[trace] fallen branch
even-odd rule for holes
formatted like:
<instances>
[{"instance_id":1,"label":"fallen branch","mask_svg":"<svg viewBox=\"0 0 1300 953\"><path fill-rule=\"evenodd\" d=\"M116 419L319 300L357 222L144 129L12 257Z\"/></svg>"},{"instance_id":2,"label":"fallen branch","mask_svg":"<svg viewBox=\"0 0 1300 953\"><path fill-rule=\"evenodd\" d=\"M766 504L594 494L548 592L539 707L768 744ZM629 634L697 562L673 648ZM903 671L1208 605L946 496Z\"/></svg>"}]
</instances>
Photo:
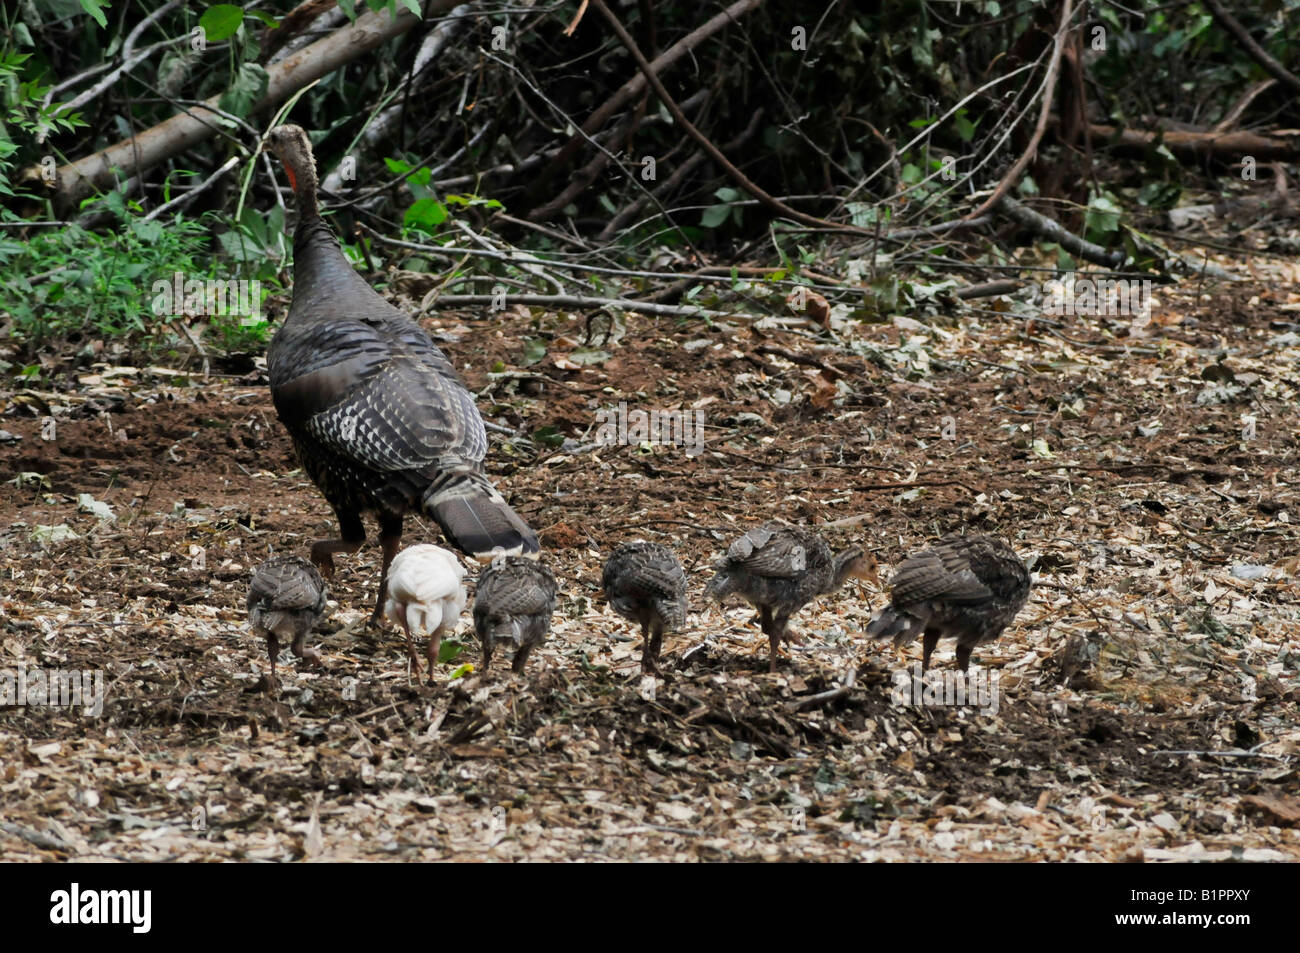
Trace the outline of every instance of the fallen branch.
<instances>
[{"instance_id":1,"label":"fallen branch","mask_svg":"<svg viewBox=\"0 0 1300 953\"><path fill-rule=\"evenodd\" d=\"M115 168L126 170L127 174L139 174L213 136L217 131L214 125L186 110L139 134L61 167L57 174L56 199L61 206L70 206L97 190L110 188L115 181ZM420 19L404 10L394 18L385 11L369 13L282 62L268 67L268 89L251 111L258 112L279 103L296 91L413 27ZM455 5L455 0L432 0L430 14L444 12ZM214 97L206 102L216 109L220 97Z\"/></svg>"},{"instance_id":2,"label":"fallen branch","mask_svg":"<svg viewBox=\"0 0 1300 953\"><path fill-rule=\"evenodd\" d=\"M856 684L857 674L856 669L850 669L845 673L837 687L829 690L799 699L786 705L787 711L796 712L818 707L849 695Z\"/></svg>"},{"instance_id":3,"label":"fallen branch","mask_svg":"<svg viewBox=\"0 0 1300 953\"><path fill-rule=\"evenodd\" d=\"M575 309L616 308L628 311L656 315L686 317L704 317L724 319L745 319L760 320L761 316L748 315L701 308L665 305L634 300L571 295L510 294L505 296L486 294L471 294L467 295L443 295L431 304L450 308L489 305L496 303L515 304L556 308L571 308Z\"/></svg>"},{"instance_id":4,"label":"fallen branch","mask_svg":"<svg viewBox=\"0 0 1300 953\"><path fill-rule=\"evenodd\" d=\"M988 283L973 285L958 289L953 293L956 298L963 300L1001 295L1014 293L1022 287L1022 282L1014 279L1000 279Z\"/></svg>"},{"instance_id":5,"label":"fallen branch","mask_svg":"<svg viewBox=\"0 0 1300 953\"><path fill-rule=\"evenodd\" d=\"M1068 252L1089 261L1109 267L1119 267L1125 261L1125 253L1121 251L1108 251L1100 246L1085 240L1068 231L1056 221L1031 209L1005 194L999 201L997 208L1014 221L1047 239L1055 242Z\"/></svg>"},{"instance_id":6,"label":"fallen branch","mask_svg":"<svg viewBox=\"0 0 1300 953\"><path fill-rule=\"evenodd\" d=\"M1290 161L1300 158L1300 138L1276 138L1243 131L1221 133L1212 131L1202 132L1170 130L1136 130L1107 125L1089 124L1089 132L1093 137L1104 140L1113 148L1122 151L1145 153L1162 144L1172 152L1186 157L1237 160L1246 155L1261 159Z\"/></svg>"},{"instance_id":7,"label":"fallen branch","mask_svg":"<svg viewBox=\"0 0 1300 953\"><path fill-rule=\"evenodd\" d=\"M1269 74L1285 84L1295 93L1300 93L1300 78L1289 71L1263 48L1254 39L1241 23L1225 9L1219 0L1204 0L1204 4L1209 10L1214 19L1228 32L1234 36L1242 46Z\"/></svg>"}]
</instances>

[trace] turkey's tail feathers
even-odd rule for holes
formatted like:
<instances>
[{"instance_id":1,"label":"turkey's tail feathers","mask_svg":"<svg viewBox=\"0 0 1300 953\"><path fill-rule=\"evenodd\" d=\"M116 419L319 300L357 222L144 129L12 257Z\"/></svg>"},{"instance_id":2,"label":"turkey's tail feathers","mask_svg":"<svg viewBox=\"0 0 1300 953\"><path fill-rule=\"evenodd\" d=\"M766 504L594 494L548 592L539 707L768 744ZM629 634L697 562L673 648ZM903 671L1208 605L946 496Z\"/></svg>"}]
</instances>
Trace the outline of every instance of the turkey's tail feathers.
<instances>
[{"instance_id":1,"label":"turkey's tail feathers","mask_svg":"<svg viewBox=\"0 0 1300 953\"><path fill-rule=\"evenodd\" d=\"M866 631L867 636L883 640L892 638L897 646L917 638L924 629L924 621L900 611L891 605L878 612L868 625Z\"/></svg>"},{"instance_id":2,"label":"turkey's tail feathers","mask_svg":"<svg viewBox=\"0 0 1300 953\"><path fill-rule=\"evenodd\" d=\"M499 552L509 555L526 555L538 552L540 547L536 535L515 512L490 482L482 474L461 471L444 474L428 489L423 499L423 510L438 523L449 541L464 553L476 557L487 557Z\"/></svg>"}]
</instances>

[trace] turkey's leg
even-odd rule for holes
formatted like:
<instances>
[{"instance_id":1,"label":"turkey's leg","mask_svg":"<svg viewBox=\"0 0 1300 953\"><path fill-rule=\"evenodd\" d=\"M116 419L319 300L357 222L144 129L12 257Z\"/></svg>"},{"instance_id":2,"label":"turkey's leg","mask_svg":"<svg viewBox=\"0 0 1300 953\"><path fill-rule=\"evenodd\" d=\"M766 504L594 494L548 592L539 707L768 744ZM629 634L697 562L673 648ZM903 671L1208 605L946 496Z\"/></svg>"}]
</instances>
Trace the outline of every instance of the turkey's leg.
<instances>
[{"instance_id":1,"label":"turkey's leg","mask_svg":"<svg viewBox=\"0 0 1300 953\"><path fill-rule=\"evenodd\" d=\"M421 674L421 669L410 628L406 618L405 608L401 616L401 623L405 634L408 651L409 662L418 678Z\"/></svg>"},{"instance_id":2,"label":"turkey's leg","mask_svg":"<svg viewBox=\"0 0 1300 953\"><path fill-rule=\"evenodd\" d=\"M959 642L956 649L956 658L958 666L962 672L967 672L974 645L964 644Z\"/></svg>"},{"instance_id":3,"label":"turkey's leg","mask_svg":"<svg viewBox=\"0 0 1300 953\"><path fill-rule=\"evenodd\" d=\"M493 648L492 643L489 638L485 636L482 640L482 666L485 673L488 670L493 652Z\"/></svg>"},{"instance_id":4,"label":"turkey's leg","mask_svg":"<svg viewBox=\"0 0 1300 953\"><path fill-rule=\"evenodd\" d=\"M360 516L354 513L347 513L335 510L340 529L340 538L317 541L312 547L311 560L320 570L327 580L332 579L335 571L333 555L337 553L350 554L355 553L365 542L366 536Z\"/></svg>"},{"instance_id":5,"label":"turkey's leg","mask_svg":"<svg viewBox=\"0 0 1300 953\"><path fill-rule=\"evenodd\" d=\"M940 638L940 634L937 630L927 629L924 634L923 639L923 660L922 669L923 673L928 671L932 654Z\"/></svg>"},{"instance_id":6,"label":"turkey's leg","mask_svg":"<svg viewBox=\"0 0 1300 953\"><path fill-rule=\"evenodd\" d=\"M314 666L319 664L321 656L319 651L313 648L308 648L304 645L308 632L300 632L296 636L294 641L291 646L294 654L306 664Z\"/></svg>"},{"instance_id":7,"label":"turkey's leg","mask_svg":"<svg viewBox=\"0 0 1300 953\"><path fill-rule=\"evenodd\" d=\"M643 627L643 642L642 673L659 673L657 664L662 642L662 624L655 622L647 622Z\"/></svg>"},{"instance_id":8,"label":"turkey's leg","mask_svg":"<svg viewBox=\"0 0 1300 953\"><path fill-rule=\"evenodd\" d=\"M772 624L773 630L773 664L772 671L775 671L775 662L776 648L783 641L790 642L794 641L789 634L788 628L790 621L790 616L788 612L782 611L777 614Z\"/></svg>"},{"instance_id":9,"label":"turkey's leg","mask_svg":"<svg viewBox=\"0 0 1300 953\"><path fill-rule=\"evenodd\" d=\"M769 636L770 649L769 672L775 674L777 657L781 639L780 630L774 625L770 606L764 605L760 607L762 631Z\"/></svg>"},{"instance_id":10,"label":"turkey's leg","mask_svg":"<svg viewBox=\"0 0 1300 953\"><path fill-rule=\"evenodd\" d=\"M270 662L270 675L265 682L265 690L269 693L274 693L278 685L278 680L275 673L276 663L280 648L278 640L275 634L268 632L267 637L268 654Z\"/></svg>"},{"instance_id":11,"label":"turkey's leg","mask_svg":"<svg viewBox=\"0 0 1300 953\"><path fill-rule=\"evenodd\" d=\"M777 613L773 622L781 634L782 641L792 644L802 644L804 640L802 635L797 633L793 633L789 630L790 614L783 611Z\"/></svg>"},{"instance_id":12,"label":"turkey's leg","mask_svg":"<svg viewBox=\"0 0 1300 953\"><path fill-rule=\"evenodd\" d=\"M515 654L512 664L512 672L516 674L520 674L524 671L528 656L532 649L532 645L524 644L519 647Z\"/></svg>"},{"instance_id":13,"label":"turkey's leg","mask_svg":"<svg viewBox=\"0 0 1300 953\"><path fill-rule=\"evenodd\" d=\"M400 546L402 531L402 517L381 515L379 539L382 551L382 564L379 588L375 608L370 621L371 625L378 625L382 619L384 603L386 598L388 569Z\"/></svg>"}]
</instances>

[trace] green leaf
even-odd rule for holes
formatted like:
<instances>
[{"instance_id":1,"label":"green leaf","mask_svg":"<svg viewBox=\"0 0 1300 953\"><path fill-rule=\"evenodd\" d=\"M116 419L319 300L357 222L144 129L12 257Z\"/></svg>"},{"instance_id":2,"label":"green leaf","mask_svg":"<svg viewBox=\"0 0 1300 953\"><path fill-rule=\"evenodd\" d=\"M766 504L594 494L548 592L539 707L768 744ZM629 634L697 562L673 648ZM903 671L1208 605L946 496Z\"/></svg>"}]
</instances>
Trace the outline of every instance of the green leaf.
<instances>
[{"instance_id":1,"label":"green leaf","mask_svg":"<svg viewBox=\"0 0 1300 953\"><path fill-rule=\"evenodd\" d=\"M220 4L208 8L200 18L199 25L203 29L208 42L213 43L222 41L233 35L243 23L244 11L241 7L231 4ZM82 0L83 6L88 0Z\"/></svg>"},{"instance_id":2,"label":"green leaf","mask_svg":"<svg viewBox=\"0 0 1300 953\"><path fill-rule=\"evenodd\" d=\"M954 116L954 129L959 137L964 142L970 142L974 135L976 127L975 124L966 118L964 109Z\"/></svg>"},{"instance_id":3,"label":"green leaf","mask_svg":"<svg viewBox=\"0 0 1300 953\"><path fill-rule=\"evenodd\" d=\"M258 10L248 10L247 15L257 19L270 29L274 29L279 27L280 21L273 16L265 12Z\"/></svg>"},{"instance_id":4,"label":"green leaf","mask_svg":"<svg viewBox=\"0 0 1300 953\"><path fill-rule=\"evenodd\" d=\"M418 200L407 209L404 218L404 226L410 228L431 233L448 218L448 213L445 207L435 199L423 198Z\"/></svg>"},{"instance_id":5,"label":"green leaf","mask_svg":"<svg viewBox=\"0 0 1300 953\"><path fill-rule=\"evenodd\" d=\"M440 646L438 660L438 664L446 664L457 658L464 650L464 644L455 639L444 639Z\"/></svg>"},{"instance_id":6,"label":"green leaf","mask_svg":"<svg viewBox=\"0 0 1300 953\"><path fill-rule=\"evenodd\" d=\"M582 365L592 365L601 363L610 358L610 353L604 350L586 347L580 347L573 350L568 356L573 362Z\"/></svg>"},{"instance_id":7,"label":"green leaf","mask_svg":"<svg viewBox=\"0 0 1300 953\"><path fill-rule=\"evenodd\" d=\"M704 210L701 220L701 224L707 228L716 228L725 222L730 214L731 208L726 205L715 205Z\"/></svg>"},{"instance_id":8,"label":"green leaf","mask_svg":"<svg viewBox=\"0 0 1300 953\"><path fill-rule=\"evenodd\" d=\"M106 17L103 12L109 5L108 0L80 0L80 4L83 10L95 20L101 28L107 28L107 23Z\"/></svg>"},{"instance_id":9,"label":"green leaf","mask_svg":"<svg viewBox=\"0 0 1300 953\"><path fill-rule=\"evenodd\" d=\"M546 341L542 338L525 338L520 365L526 367L537 363L544 359L547 353Z\"/></svg>"},{"instance_id":10,"label":"green leaf","mask_svg":"<svg viewBox=\"0 0 1300 953\"><path fill-rule=\"evenodd\" d=\"M1091 195L1085 219L1085 231L1096 240L1104 241L1106 237L1118 230L1122 209L1111 194L1105 191Z\"/></svg>"},{"instance_id":11,"label":"green leaf","mask_svg":"<svg viewBox=\"0 0 1300 953\"><path fill-rule=\"evenodd\" d=\"M552 426L545 426L534 432L532 436L534 441L545 446L554 447L560 447L564 441L564 435Z\"/></svg>"},{"instance_id":12,"label":"green leaf","mask_svg":"<svg viewBox=\"0 0 1300 953\"><path fill-rule=\"evenodd\" d=\"M418 17L422 16L420 6L417 0L398 0L399 4Z\"/></svg>"},{"instance_id":13,"label":"green leaf","mask_svg":"<svg viewBox=\"0 0 1300 953\"><path fill-rule=\"evenodd\" d=\"M268 81L267 71L260 64L249 62L240 66L234 84L219 98L219 106L230 113L242 117L248 115L266 92Z\"/></svg>"}]
</instances>

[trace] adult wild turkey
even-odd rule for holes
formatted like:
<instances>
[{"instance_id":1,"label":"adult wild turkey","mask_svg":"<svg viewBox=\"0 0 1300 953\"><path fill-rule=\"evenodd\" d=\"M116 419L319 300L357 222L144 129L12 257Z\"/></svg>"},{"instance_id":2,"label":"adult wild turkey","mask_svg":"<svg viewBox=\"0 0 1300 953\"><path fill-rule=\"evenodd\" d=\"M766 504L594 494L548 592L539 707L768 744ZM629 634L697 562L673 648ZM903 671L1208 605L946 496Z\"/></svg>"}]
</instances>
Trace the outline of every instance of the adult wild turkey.
<instances>
[{"instance_id":1,"label":"adult wild turkey","mask_svg":"<svg viewBox=\"0 0 1300 953\"><path fill-rule=\"evenodd\" d=\"M389 569L384 607L385 617L399 624L405 632L409 659L414 670L419 676L420 668L412 635L428 636L427 656L429 664L428 681L433 684L443 635L454 629L467 602L467 596L463 582L466 571L458 558L446 549L430 544L420 544L403 549L393 560Z\"/></svg>"},{"instance_id":2,"label":"adult wild turkey","mask_svg":"<svg viewBox=\"0 0 1300 953\"><path fill-rule=\"evenodd\" d=\"M782 641L796 641L788 634L788 624L792 615L819 595L836 591L850 578L877 581L876 560L856 545L833 554L825 539L815 532L801 527L770 522L751 530L731 544L726 555L718 564L718 572L706 589L708 595L720 602L733 593L740 594L759 609L761 629L770 638L770 671L775 672L778 651Z\"/></svg>"},{"instance_id":3,"label":"adult wild turkey","mask_svg":"<svg viewBox=\"0 0 1300 953\"><path fill-rule=\"evenodd\" d=\"M498 556L479 576L473 610L476 634L481 642L484 672L489 668L496 641L512 642L516 648L512 666L512 672L522 673L531 650L543 641L549 629L557 592L556 578L547 567L536 560L518 556Z\"/></svg>"},{"instance_id":4,"label":"adult wild turkey","mask_svg":"<svg viewBox=\"0 0 1300 953\"><path fill-rule=\"evenodd\" d=\"M451 544L470 555L537 552L537 538L482 472L488 442L480 414L447 358L416 323L388 303L354 271L318 210L315 164L307 134L297 125L282 125L270 132L267 146L284 163L299 214L295 233L293 298L288 317L272 341L267 359L273 402L305 470L333 508L340 526L340 539L318 541L311 549L312 560L330 577L334 553L353 553L365 542L362 513L377 515L382 551L381 578L372 622L381 617L389 566L399 547L404 515L414 510L434 518Z\"/></svg>"},{"instance_id":5,"label":"adult wild turkey","mask_svg":"<svg viewBox=\"0 0 1300 953\"><path fill-rule=\"evenodd\" d=\"M324 612L327 600L327 586L314 565L299 557L282 555L268 559L258 567L252 578L246 604L254 634L266 638L271 669L268 687L276 683L275 668L279 653L281 638L289 642L295 655L309 663L317 663L320 657L319 652L305 647L305 639Z\"/></svg>"},{"instance_id":6,"label":"adult wild turkey","mask_svg":"<svg viewBox=\"0 0 1300 953\"><path fill-rule=\"evenodd\" d=\"M664 545L641 540L621 544L611 555L603 568L602 585L609 604L621 615L640 624L643 638L642 672L657 673L663 633L677 631L685 624L687 580L680 563L674 553Z\"/></svg>"},{"instance_id":7,"label":"adult wild turkey","mask_svg":"<svg viewBox=\"0 0 1300 953\"><path fill-rule=\"evenodd\" d=\"M996 638L1014 618L1027 599L1032 581L1028 570L1012 548L1002 539L981 535L968 536L948 535L924 550L909 556L898 568L891 582L891 602L868 624L867 635L879 639L891 638L897 648L923 634L922 671L928 670L932 652L942 636L953 636L957 638L956 658L959 669L966 672L974 646Z\"/></svg>"}]
</instances>

